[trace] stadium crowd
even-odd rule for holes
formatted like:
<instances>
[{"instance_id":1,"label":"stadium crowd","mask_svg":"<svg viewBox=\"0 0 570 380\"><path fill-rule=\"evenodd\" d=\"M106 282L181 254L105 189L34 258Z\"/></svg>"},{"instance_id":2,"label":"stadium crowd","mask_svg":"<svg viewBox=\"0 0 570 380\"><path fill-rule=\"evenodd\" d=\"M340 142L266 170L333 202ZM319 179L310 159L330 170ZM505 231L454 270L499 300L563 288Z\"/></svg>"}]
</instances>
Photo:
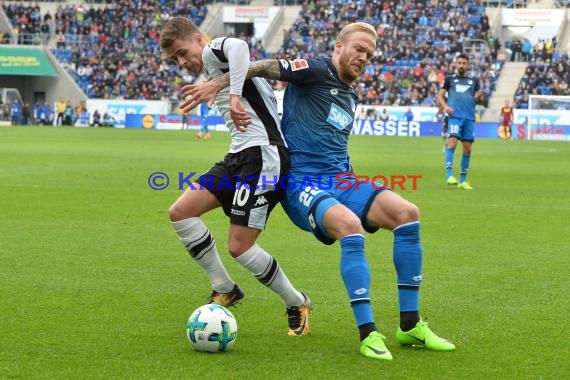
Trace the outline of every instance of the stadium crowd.
<instances>
[{"instance_id":1,"label":"stadium crowd","mask_svg":"<svg viewBox=\"0 0 570 380\"><path fill-rule=\"evenodd\" d=\"M67 4L59 5L54 15L47 13L42 17L37 6L14 4L3 4L3 9L10 19L14 29L20 34L24 29L27 35L38 35L54 31L56 43L55 55L90 98L159 99L173 96L173 88L184 81L191 82L196 79L181 71L174 63L162 59L158 45L159 31L162 20L173 15L183 15L192 19L198 24L203 21L207 12L207 6L203 0L158 0L152 1L130 0L116 0L113 7L91 7L80 4Z\"/></svg>"},{"instance_id":2,"label":"stadium crowd","mask_svg":"<svg viewBox=\"0 0 570 380\"><path fill-rule=\"evenodd\" d=\"M529 62L525 72L519 83L518 87L515 94L515 108L528 108L529 95L549 95L570 96L570 58L567 52L561 54L556 48L556 43L552 43L552 40L541 40L533 46L528 54L522 53L522 60Z\"/></svg>"},{"instance_id":3,"label":"stadium crowd","mask_svg":"<svg viewBox=\"0 0 570 380\"><path fill-rule=\"evenodd\" d=\"M401 2L385 0L308 0L304 5L278 55L298 58L328 55L335 43L334 37L342 25L359 19L376 26L379 37L378 48L357 88L361 103L371 105L435 106L437 93L446 74L454 70L454 60L457 52L470 48L473 75L481 79L485 106L493 90L505 58L500 41L492 35L484 7L476 0L421 0ZM3 3L2 7L12 24L19 44L38 44L53 36L57 47L52 51L90 98L157 99L176 99L175 89L183 83L192 83L196 78L162 57L158 47L159 29L163 20L173 15L184 15L200 25L208 12L206 0L116 0L111 7L101 0L98 7L64 2L58 5L56 13L43 13L37 4ZM555 41L544 41L529 49L528 41L513 41L507 46L513 50L512 58L531 62L515 96L516 106L524 106L529 94L569 94L568 55L560 56L551 48ZM252 59L261 59L270 57L255 37L241 35L250 45ZM1 43L9 43L8 35L4 34Z\"/></svg>"},{"instance_id":4,"label":"stadium crowd","mask_svg":"<svg viewBox=\"0 0 570 380\"><path fill-rule=\"evenodd\" d=\"M454 70L454 61L456 54L464 49L464 44L473 41L479 42L470 53L472 57L472 74L480 78L484 93L484 103L488 101L503 63L498 54L502 44L489 33L489 22L483 6L472 0L443 1L435 0L423 0L404 2L384 0L333 0L312 0L303 6L299 18L295 21L281 52L293 57L312 57L329 53L335 42L334 38L341 26L349 22L361 20L376 26L379 38L377 50L359 85L360 99L363 104L413 106L435 106L437 93L446 74Z\"/></svg>"},{"instance_id":5,"label":"stadium crowd","mask_svg":"<svg viewBox=\"0 0 570 380\"><path fill-rule=\"evenodd\" d=\"M183 83L192 83L196 78L180 69L172 62L162 59L158 44L160 24L169 16L182 15L190 18L199 26L205 19L208 9L206 0L162 0L142 1L116 0L111 7L90 7L89 5L64 3L59 5L54 15L47 12L42 16L40 6L15 3L4 3L2 7L11 22L17 44L36 45L47 42L51 35L55 40L54 54L90 98L158 99L178 97L174 89ZM250 53L253 59L266 59L267 54L259 40L252 36L239 35L251 45ZM4 44L11 43L9 35L4 32L0 40Z\"/></svg>"}]
</instances>

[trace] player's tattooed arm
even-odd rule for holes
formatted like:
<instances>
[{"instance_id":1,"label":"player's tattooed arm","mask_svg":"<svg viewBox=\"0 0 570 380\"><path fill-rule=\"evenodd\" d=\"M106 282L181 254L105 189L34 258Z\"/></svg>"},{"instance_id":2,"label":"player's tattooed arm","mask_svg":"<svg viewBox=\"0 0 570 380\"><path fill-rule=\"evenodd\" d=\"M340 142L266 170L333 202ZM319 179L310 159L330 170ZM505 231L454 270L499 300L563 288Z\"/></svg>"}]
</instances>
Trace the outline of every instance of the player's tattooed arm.
<instances>
[{"instance_id":1,"label":"player's tattooed arm","mask_svg":"<svg viewBox=\"0 0 570 380\"><path fill-rule=\"evenodd\" d=\"M247 79L254 77L261 77L269 79L279 79L279 65L276 60L266 60L250 63L246 78ZM236 128L240 131L244 132L249 124L251 123L251 118L239 101L240 100L231 95L231 101L230 114Z\"/></svg>"},{"instance_id":2,"label":"player's tattooed arm","mask_svg":"<svg viewBox=\"0 0 570 380\"><path fill-rule=\"evenodd\" d=\"M179 107L184 113L191 111L199 104L205 101L212 107L218 93L224 88L230 85L230 77L229 72L209 81L197 84L187 85L180 89L180 95L183 100ZM262 77L268 79L280 79L280 69L278 60L263 60L250 63L246 79L254 77Z\"/></svg>"},{"instance_id":3,"label":"player's tattooed arm","mask_svg":"<svg viewBox=\"0 0 570 380\"><path fill-rule=\"evenodd\" d=\"M256 77L262 77L268 79L272 79L276 80L280 79L280 68L278 60L263 60L250 63L250 67L248 71L247 78Z\"/></svg>"}]
</instances>

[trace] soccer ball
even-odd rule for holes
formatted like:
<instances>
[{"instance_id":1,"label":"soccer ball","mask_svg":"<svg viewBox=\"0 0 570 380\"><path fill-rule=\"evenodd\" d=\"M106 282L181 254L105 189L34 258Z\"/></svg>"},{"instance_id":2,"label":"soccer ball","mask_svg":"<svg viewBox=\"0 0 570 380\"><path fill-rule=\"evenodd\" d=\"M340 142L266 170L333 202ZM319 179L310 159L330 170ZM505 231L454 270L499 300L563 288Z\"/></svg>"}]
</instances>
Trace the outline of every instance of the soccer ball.
<instances>
[{"instance_id":1,"label":"soccer ball","mask_svg":"<svg viewBox=\"0 0 570 380\"><path fill-rule=\"evenodd\" d=\"M189 318L187 324L187 336L191 344L197 351L216 352L220 352L227 351L235 342L237 338L237 321L231 312L225 307L215 304L207 304L196 309Z\"/></svg>"}]
</instances>

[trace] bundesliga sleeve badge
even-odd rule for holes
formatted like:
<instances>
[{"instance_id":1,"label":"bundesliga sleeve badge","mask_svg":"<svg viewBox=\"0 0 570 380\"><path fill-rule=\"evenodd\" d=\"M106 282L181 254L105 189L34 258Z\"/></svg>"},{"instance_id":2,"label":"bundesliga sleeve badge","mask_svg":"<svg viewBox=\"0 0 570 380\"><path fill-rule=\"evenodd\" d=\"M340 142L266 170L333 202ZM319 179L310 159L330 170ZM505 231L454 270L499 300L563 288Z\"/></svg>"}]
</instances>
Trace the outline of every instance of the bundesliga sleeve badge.
<instances>
[{"instance_id":1,"label":"bundesliga sleeve badge","mask_svg":"<svg viewBox=\"0 0 570 380\"><path fill-rule=\"evenodd\" d=\"M294 71L301 70L309 68L308 62L304 59L297 59L291 62L291 70Z\"/></svg>"}]
</instances>

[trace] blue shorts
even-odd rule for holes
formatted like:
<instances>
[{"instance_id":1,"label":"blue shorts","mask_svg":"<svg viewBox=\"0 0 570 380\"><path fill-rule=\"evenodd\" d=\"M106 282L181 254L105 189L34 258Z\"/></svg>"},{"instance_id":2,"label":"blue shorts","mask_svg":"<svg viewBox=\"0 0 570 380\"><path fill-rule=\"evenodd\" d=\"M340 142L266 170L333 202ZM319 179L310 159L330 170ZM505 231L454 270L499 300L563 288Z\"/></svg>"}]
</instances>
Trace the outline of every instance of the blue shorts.
<instances>
[{"instance_id":1,"label":"blue shorts","mask_svg":"<svg viewBox=\"0 0 570 380\"><path fill-rule=\"evenodd\" d=\"M374 200L379 193L389 189L380 183L357 183L355 177L343 177L339 182L336 177L319 188L316 183L293 187L286 190L282 203L283 208L293 223L303 230L311 232L322 242L328 245L332 244L336 240L329 236L323 225L323 218L326 211L331 207L337 204L342 204L355 213L360 220L365 231L372 233L378 230L378 228L369 226L366 220L367 214Z\"/></svg>"},{"instance_id":2,"label":"blue shorts","mask_svg":"<svg viewBox=\"0 0 570 380\"><path fill-rule=\"evenodd\" d=\"M460 118L449 116L448 119L448 128L447 137L454 137L462 141L472 142L475 140L474 127L474 120Z\"/></svg>"}]
</instances>

